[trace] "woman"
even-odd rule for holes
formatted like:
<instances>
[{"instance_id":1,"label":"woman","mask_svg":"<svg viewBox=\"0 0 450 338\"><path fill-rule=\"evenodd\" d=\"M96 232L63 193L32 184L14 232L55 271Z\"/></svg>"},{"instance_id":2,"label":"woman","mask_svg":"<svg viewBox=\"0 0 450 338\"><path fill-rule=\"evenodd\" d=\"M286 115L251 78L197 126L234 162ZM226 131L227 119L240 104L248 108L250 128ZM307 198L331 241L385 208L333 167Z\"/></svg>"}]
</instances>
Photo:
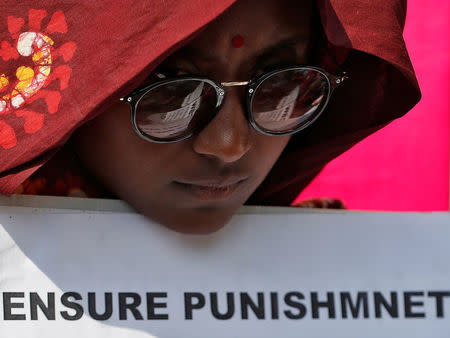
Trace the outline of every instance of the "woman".
<instances>
[{"instance_id":1,"label":"woman","mask_svg":"<svg viewBox=\"0 0 450 338\"><path fill-rule=\"evenodd\" d=\"M178 231L194 233L209 233L222 227L243 204L288 205L326 163L361 139L407 111L418 101L420 94L401 34L407 2L398 0L380 2L347 0L301 1L246 0L219 2L198 0L184 4L174 1L133 3L133 10L122 4L90 9L88 4L60 9L53 14L42 37L23 35L17 15L8 15L9 32L22 57L39 44L33 39L42 38L40 52L34 59L33 77L38 73L49 78L41 85L21 74L10 95L4 97L2 133L0 190L5 194L12 193L23 180L49 159L72 134L71 147L82 163L108 191L129 203L145 216ZM59 76L61 98L55 110L56 94L47 93L58 83L51 82L48 54L56 50L58 55L51 60L52 74ZM44 106L49 111L40 129L36 111L23 108ZM37 25L36 8L29 15L29 26ZM12 59L14 55L3 43L2 57ZM14 91L24 94L20 103L13 103ZM24 127L10 121L19 117L25 119ZM132 123L128 120L132 109Z\"/></svg>"}]
</instances>

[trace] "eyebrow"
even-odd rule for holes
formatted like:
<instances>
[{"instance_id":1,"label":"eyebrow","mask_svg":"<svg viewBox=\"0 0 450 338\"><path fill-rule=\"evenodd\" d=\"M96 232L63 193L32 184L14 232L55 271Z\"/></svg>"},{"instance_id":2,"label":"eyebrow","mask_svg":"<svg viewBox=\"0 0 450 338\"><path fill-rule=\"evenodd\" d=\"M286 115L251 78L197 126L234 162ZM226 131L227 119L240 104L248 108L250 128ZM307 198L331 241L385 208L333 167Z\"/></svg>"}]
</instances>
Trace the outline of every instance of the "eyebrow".
<instances>
[{"instance_id":1,"label":"eyebrow","mask_svg":"<svg viewBox=\"0 0 450 338\"><path fill-rule=\"evenodd\" d=\"M268 56L274 55L278 52L284 50L284 49L293 47L299 44L305 44L309 43L309 39L306 35L297 35L286 38L280 41L274 45L269 46L256 53L255 55L251 56L251 59L260 60ZM196 48L188 45L180 49L176 54L180 53L178 54L181 56L192 56L196 58L200 58L206 60L216 60L220 58L220 54L214 51L209 49L205 50Z\"/></svg>"},{"instance_id":2,"label":"eyebrow","mask_svg":"<svg viewBox=\"0 0 450 338\"><path fill-rule=\"evenodd\" d=\"M297 35L294 37L292 37L282 40L276 44L272 46L269 46L256 54L256 55L252 57L257 60L260 60L265 58L268 56L276 55L279 52L285 49L294 47L299 44L305 44L309 43L309 39L306 36L302 35Z\"/></svg>"}]
</instances>

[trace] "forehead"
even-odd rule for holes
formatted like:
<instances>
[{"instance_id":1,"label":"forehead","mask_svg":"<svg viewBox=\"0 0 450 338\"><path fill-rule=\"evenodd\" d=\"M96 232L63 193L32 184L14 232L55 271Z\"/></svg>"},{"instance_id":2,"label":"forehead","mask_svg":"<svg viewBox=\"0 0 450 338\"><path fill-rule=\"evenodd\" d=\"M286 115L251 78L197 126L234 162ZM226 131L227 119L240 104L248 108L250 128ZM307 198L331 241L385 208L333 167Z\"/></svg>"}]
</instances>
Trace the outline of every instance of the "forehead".
<instances>
[{"instance_id":1,"label":"forehead","mask_svg":"<svg viewBox=\"0 0 450 338\"><path fill-rule=\"evenodd\" d=\"M187 50L205 58L228 63L239 58L247 58L252 54L256 54L273 46L282 41L295 39L306 44L311 39L312 1L308 0L242 0L236 2L233 6L208 26L187 46ZM242 48L236 49L232 44L232 38L238 35L242 36L245 42Z\"/></svg>"}]
</instances>

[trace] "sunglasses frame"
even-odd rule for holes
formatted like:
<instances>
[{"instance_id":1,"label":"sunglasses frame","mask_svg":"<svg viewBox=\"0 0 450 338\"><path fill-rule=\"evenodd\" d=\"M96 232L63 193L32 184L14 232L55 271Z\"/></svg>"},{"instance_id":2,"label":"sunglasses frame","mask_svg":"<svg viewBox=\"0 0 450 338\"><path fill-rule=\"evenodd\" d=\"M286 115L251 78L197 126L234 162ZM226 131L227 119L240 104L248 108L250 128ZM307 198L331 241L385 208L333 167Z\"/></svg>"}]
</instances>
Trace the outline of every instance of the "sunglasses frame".
<instances>
[{"instance_id":1,"label":"sunglasses frame","mask_svg":"<svg viewBox=\"0 0 450 338\"><path fill-rule=\"evenodd\" d=\"M246 86L246 118L254 129L263 134L269 136L282 136L294 134L308 127L318 119L327 106L333 92L338 86L348 78L345 72L338 76L331 74L321 68L310 66L295 65L281 68L268 72L248 81L234 82L224 82L218 83L208 78L189 75L183 75L171 78L167 78L163 73L156 73L160 80L135 90L128 95L119 99L128 103L131 109L131 121L134 131L142 138L151 142L164 144L178 142L189 138L199 131L194 131L179 137L165 140L152 138L141 132L136 121L136 114L140 100L150 91L160 86L171 83L188 80L201 81L206 82L215 89L217 102L214 110L209 121L206 125L216 116L222 104L226 91L225 87ZM279 132L274 132L263 129L256 122L252 113L252 105L253 99L257 90L265 80L276 74L291 70L312 70L322 74L327 82L327 90L326 99L320 110L313 119L298 127L287 131Z\"/></svg>"}]
</instances>

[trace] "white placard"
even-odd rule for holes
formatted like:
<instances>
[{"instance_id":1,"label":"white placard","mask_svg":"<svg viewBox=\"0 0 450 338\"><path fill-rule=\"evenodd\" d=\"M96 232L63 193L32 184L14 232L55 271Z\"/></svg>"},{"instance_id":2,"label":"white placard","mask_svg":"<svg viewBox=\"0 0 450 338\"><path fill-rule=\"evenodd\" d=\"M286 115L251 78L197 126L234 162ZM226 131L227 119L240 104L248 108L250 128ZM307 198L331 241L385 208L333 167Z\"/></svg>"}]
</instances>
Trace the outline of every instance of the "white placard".
<instances>
[{"instance_id":1,"label":"white placard","mask_svg":"<svg viewBox=\"0 0 450 338\"><path fill-rule=\"evenodd\" d=\"M209 337L301 337L352 338L371 337L450 338L450 217L448 213L424 214L350 213L246 214L236 215L230 224L217 233L209 236L185 236L162 228L133 213L112 213L67 211L56 213L33 209L18 213L16 208L4 207L0 218L0 337L16 338L91 337Z\"/></svg>"}]
</instances>

